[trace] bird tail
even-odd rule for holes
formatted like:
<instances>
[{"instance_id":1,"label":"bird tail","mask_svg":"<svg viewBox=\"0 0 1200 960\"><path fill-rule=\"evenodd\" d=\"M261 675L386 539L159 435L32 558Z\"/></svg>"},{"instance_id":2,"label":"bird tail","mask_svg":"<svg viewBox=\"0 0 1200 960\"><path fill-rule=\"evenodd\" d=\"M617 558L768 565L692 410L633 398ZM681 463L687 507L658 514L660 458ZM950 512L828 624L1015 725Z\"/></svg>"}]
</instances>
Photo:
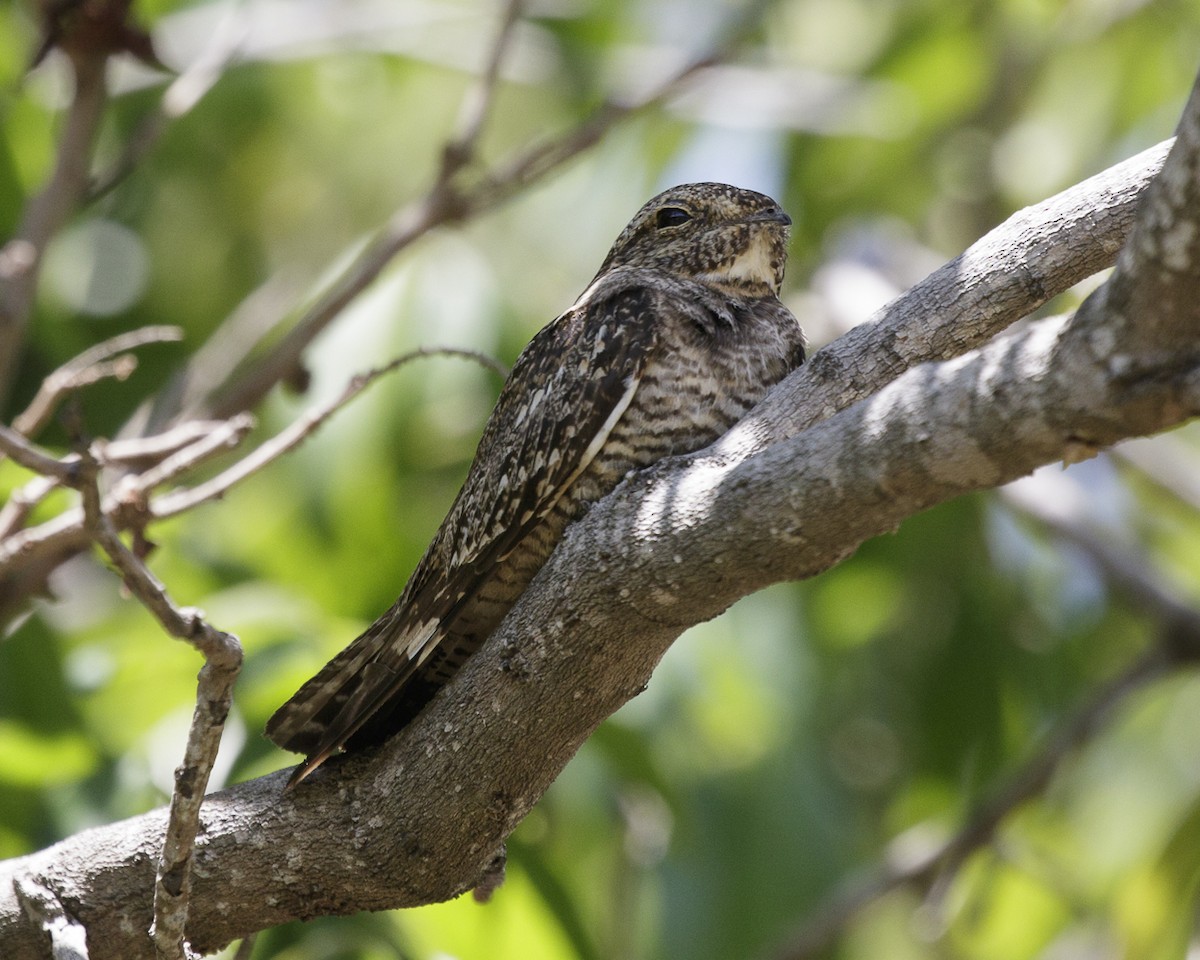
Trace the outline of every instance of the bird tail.
<instances>
[{"instance_id":1,"label":"bird tail","mask_svg":"<svg viewBox=\"0 0 1200 960\"><path fill-rule=\"evenodd\" d=\"M340 749L390 703L416 672L425 657L407 655L430 650L433 630L427 627L428 636L409 635L411 631L389 641L385 636L394 626L392 618L385 615L335 657L275 712L266 725L266 737L286 750L306 754L306 760L293 773L287 786L293 787Z\"/></svg>"}]
</instances>

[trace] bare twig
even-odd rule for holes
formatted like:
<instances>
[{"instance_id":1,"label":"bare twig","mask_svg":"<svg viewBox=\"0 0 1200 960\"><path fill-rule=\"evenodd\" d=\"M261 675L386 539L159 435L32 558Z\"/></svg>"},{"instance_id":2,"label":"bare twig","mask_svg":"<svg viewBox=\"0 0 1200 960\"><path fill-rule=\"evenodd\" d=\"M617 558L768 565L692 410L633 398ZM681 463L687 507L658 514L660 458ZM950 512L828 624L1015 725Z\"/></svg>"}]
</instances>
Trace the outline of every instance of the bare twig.
<instances>
[{"instance_id":1,"label":"bare twig","mask_svg":"<svg viewBox=\"0 0 1200 960\"><path fill-rule=\"evenodd\" d=\"M0 250L0 405L6 398L21 354L43 256L49 240L67 221L86 192L92 148L107 101L105 78L106 53L79 53L71 58L74 75L74 93L58 148L54 172L44 187L28 204L16 233Z\"/></svg>"},{"instance_id":2,"label":"bare twig","mask_svg":"<svg viewBox=\"0 0 1200 960\"><path fill-rule=\"evenodd\" d=\"M208 421L189 421L165 433L136 440L106 442L98 439L92 446L102 465L139 466L145 467L158 463L168 456L181 453L184 447L191 448L166 470L150 476L151 481L163 482L161 477L172 478L224 448L235 445L249 431L254 419L246 415L227 423ZM12 493L0 512L0 544L23 525L33 508L61 484L57 475L39 475ZM71 456L57 462L56 472L65 464L69 469L75 461ZM4 456L4 440L0 440L0 459ZM47 460L37 459L38 464L48 465ZM6 440L15 440L10 434Z\"/></svg>"},{"instance_id":3,"label":"bare twig","mask_svg":"<svg viewBox=\"0 0 1200 960\"><path fill-rule=\"evenodd\" d=\"M177 451L155 466L134 477L130 477L126 486L143 497L158 487L175 480L201 463L229 449L236 447L255 425L255 417L243 413L227 421L219 423L217 427L193 443Z\"/></svg>"},{"instance_id":4,"label":"bare twig","mask_svg":"<svg viewBox=\"0 0 1200 960\"><path fill-rule=\"evenodd\" d=\"M1107 720L1130 695L1182 663L1192 663L1200 658L1200 612L1172 593L1153 572L1153 565L1101 539L1085 526L1051 507L1044 497L1025 496L1017 484L1002 489L1002 499L1052 533L1085 553L1096 565L1110 585L1159 622L1158 642L1117 676L1094 691L1084 705L1068 718L1009 780L972 814L967 823L948 841L920 858L883 868L876 875L829 899L813 913L786 947L776 953L777 960L800 960L816 956L829 947L858 912L893 890L913 885L927 888L926 907L936 917L953 878L970 855L993 841L1004 820L1021 805L1041 794L1065 761L1102 731Z\"/></svg>"},{"instance_id":5,"label":"bare twig","mask_svg":"<svg viewBox=\"0 0 1200 960\"><path fill-rule=\"evenodd\" d=\"M14 491L0 510L0 542L2 542L16 530L23 526L31 511L54 490L58 488L59 484L57 478L38 475L22 486Z\"/></svg>"},{"instance_id":6,"label":"bare twig","mask_svg":"<svg viewBox=\"0 0 1200 960\"><path fill-rule=\"evenodd\" d=\"M74 507L31 529L17 530L0 539L0 620L9 617L18 609L22 598L40 589L46 577L56 566L87 546L89 540L82 508ZM156 486L173 480L209 457L240 442L253 425L253 418L247 414L224 423L211 433L141 474L123 479L117 490L103 498L102 513L123 528L141 528L150 516L146 503L149 494ZM58 461L42 464L60 474L72 467L72 460ZM98 460L102 455L103 447L98 445L93 454Z\"/></svg>"},{"instance_id":7,"label":"bare twig","mask_svg":"<svg viewBox=\"0 0 1200 960\"><path fill-rule=\"evenodd\" d=\"M60 481L70 483L77 472L78 458L71 458L60 460L46 453L19 433L0 423L0 450L27 469L44 476L54 477Z\"/></svg>"},{"instance_id":8,"label":"bare twig","mask_svg":"<svg viewBox=\"0 0 1200 960\"><path fill-rule=\"evenodd\" d=\"M310 283L311 273L293 265L279 270L247 295L173 375L162 389L139 409L121 431L121 437L134 437L159 431L174 423L198 416L204 399L214 394L230 375L232 358L249 357L275 327L280 317Z\"/></svg>"},{"instance_id":9,"label":"bare twig","mask_svg":"<svg viewBox=\"0 0 1200 960\"><path fill-rule=\"evenodd\" d=\"M177 342L183 339L183 330L175 326L149 326L117 335L90 348L65 363L46 377L30 405L13 420L13 429L28 437L35 437L49 420L64 397L75 390L105 378L127 379L136 366L136 358L131 355L118 356L124 352L152 343Z\"/></svg>"},{"instance_id":10,"label":"bare twig","mask_svg":"<svg viewBox=\"0 0 1200 960\"><path fill-rule=\"evenodd\" d=\"M482 175L474 186L465 189L455 185L462 167L453 167L455 176L447 176L445 162L430 190L420 200L396 212L363 251L300 316L289 331L268 354L208 399L200 413L222 418L254 406L275 384L287 380L299 368L301 356L310 342L364 290L399 253L437 226L470 218L494 208L514 194L595 145L618 123L658 106L678 92L696 74L725 57L741 39L748 24L756 22L767 2L753 2L736 18L712 51L689 63L642 98L627 104L609 103L565 135L521 153L504 166ZM465 129L481 129L486 118L478 114ZM498 38L498 56L508 35L503 28ZM482 108L491 105L490 94L482 99Z\"/></svg>"},{"instance_id":11,"label":"bare twig","mask_svg":"<svg viewBox=\"0 0 1200 960\"><path fill-rule=\"evenodd\" d=\"M434 356L449 356L465 358L479 363L503 377L507 376L507 369L492 358L476 351L442 347L419 349L405 354L384 365L353 377L344 390L335 398L310 410L278 434L221 474L196 487L156 497L150 504L150 513L157 519L173 516L192 508L198 504L219 498L233 486L251 476L295 447L319 428L326 420L356 397L379 378L418 358Z\"/></svg>"},{"instance_id":12,"label":"bare twig","mask_svg":"<svg viewBox=\"0 0 1200 960\"><path fill-rule=\"evenodd\" d=\"M177 608L160 582L150 572L145 565L122 541L103 507L98 482L99 462L88 450L81 455L78 488L81 495L86 528L114 564L131 593L152 613L169 635L188 642L204 656L206 662L199 675L196 704L183 762L176 770L167 831L156 877L152 933L158 956L164 960L186 960L184 939L191 885L191 866L200 810L232 700L232 689L242 663L242 649L237 637L211 627L194 608Z\"/></svg>"},{"instance_id":13,"label":"bare twig","mask_svg":"<svg viewBox=\"0 0 1200 960\"><path fill-rule=\"evenodd\" d=\"M208 46L185 70L166 87L156 110L143 119L112 166L97 177L87 199L93 201L111 191L129 175L160 139L170 123L190 112L221 78L228 67L237 60L250 28L249 18L245 14L244 4L233 0L213 34Z\"/></svg>"},{"instance_id":14,"label":"bare twig","mask_svg":"<svg viewBox=\"0 0 1200 960\"><path fill-rule=\"evenodd\" d=\"M446 347L420 349L401 356L387 364L353 378L339 397L315 408L238 463L206 483L187 490L173 492L149 499L154 489L174 481L206 459L241 442L255 421L248 413L232 418L142 473L126 476L112 493L102 499L102 513L121 529L140 528L149 520L175 516L199 504L215 499L303 441L338 410L379 378L413 360L433 356L453 356L472 360L504 377L508 370L494 359L475 351ZM79 508L71 508L32 529L17 530L11 525L0 539L0 616L8 616L16 609L20 597L37 588L55 565L87 545L84 512ZM34 449L35 461L61 473L75 461L58 461ZM104 451L120 443L126 451L137 451L140 441L121 441L109 445L95 444L95 456L104 462ZM22 519L28 513L14 506L11 515ZM31 445L19 436L15 445L23 450ZM10 516L7 506L1 517Z\"/></svg>"},{"instance_id":15,"label":"bare twig","mask_svg":"<svg viewBox=\"0 0 1200 960\"><path fill-rule=\"evenodd\" d=\"M120 464L136 465L159 461L209 436L221 428L223 421L192 420L183 422L178 426L162 433L140 438L103 442L99 457L106 466Z\"/></svg>"},{"instance_id":16,"label":"bare twig","mask_svg":"<svg viewBox=\"0 0 1200 960\"><path fill-rule=\"evenodd\" d=\"M91 455L103 465L131 460L160 459L155 465L123 481L117 501L106 504L106 513L111 513L114 507L129 506L133 501L142 499L155 488L172 481L211 457L238 445L256 423L251 415L243 414L228 421L206 424L194 422L164 434L138 441L94 442ZM72 454L60 460L47 453L11 429L0 424L0 451L41 476L69 486L78 485L79 457ZM69 517L72 524L83 524L84 517L80 511L69 511L33 531L21 541L20 549L25 550L37 543L39 532L61 532L63 517ZM16 508L22 517L30 507L49 493L44 484L31 483L23 495L14 497L21 505ZM0 536L0 555L4 555L4 538ZM111 458L106 454L114 448L119 457ZM200 426L208 426L207 432L199 432ZM11 529L0 524L0 530ZM193 435L199 438L187 442Z\"/></svg>"},{"instance_id":17,"label":"bare twig","mask_svg":"<svg viewBox=\"0 0 1200 960\"><path fill-rule=\"evenodd\" d=\"M461 168L470 164L474 158L476 146L491 110L501 66L515 26L520 18L525 0L508 0L500 18L500 24L485 67L478 79L461 104L457 136L444 146L442 158L442 167L438 178L445 183Z\"/></svg>"},{"instance_id":18,"label":"bare twig","mask_svg":"<svg viewBox=\"0 0 1200 960\"><path fill-rule=\"evenodd\" d=\"M988 801L981 806L952 838L925 855L882 868L874 875L829 898L813 912L786 944L774 953L775 960L810 960L829 948L862 910L896 889L913 886L928 889L927 902L936 907L950 880L969 855L990 843L1005 818L1021 805L1040 794L1063 762L1098 733L1115 708L1133 692L1166 673L1170 663L1159 650L1152 651L1094 693L1087 703L1065 722L1031 759Z\"/></svg>"}]
</instances>

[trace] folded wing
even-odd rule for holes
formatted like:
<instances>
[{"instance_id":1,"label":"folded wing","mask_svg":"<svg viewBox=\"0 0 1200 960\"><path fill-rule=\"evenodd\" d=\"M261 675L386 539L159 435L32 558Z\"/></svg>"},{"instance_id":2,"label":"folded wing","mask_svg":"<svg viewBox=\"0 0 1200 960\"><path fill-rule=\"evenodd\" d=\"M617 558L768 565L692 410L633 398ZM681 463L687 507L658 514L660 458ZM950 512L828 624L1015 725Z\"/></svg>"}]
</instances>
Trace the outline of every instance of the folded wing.
<instances>
[{"instance_id":1,"label":"folded wing","mask_svg":"<svg viewBox=\"0 0 1200 960\"><path fill-rule=\"evenodd\" d=\"M541 522L598 453L635 395L648 359L657 346L653 292L637 286L600 300L587 300L541 330L519 357L487 424L463 488L397 602L273 714L267 726L267 737L283 748L308 755L289 783L299 782L372 720L388 712L446 637L448 626L466 610L497 568Z\"/></svg>"}]
</instances>

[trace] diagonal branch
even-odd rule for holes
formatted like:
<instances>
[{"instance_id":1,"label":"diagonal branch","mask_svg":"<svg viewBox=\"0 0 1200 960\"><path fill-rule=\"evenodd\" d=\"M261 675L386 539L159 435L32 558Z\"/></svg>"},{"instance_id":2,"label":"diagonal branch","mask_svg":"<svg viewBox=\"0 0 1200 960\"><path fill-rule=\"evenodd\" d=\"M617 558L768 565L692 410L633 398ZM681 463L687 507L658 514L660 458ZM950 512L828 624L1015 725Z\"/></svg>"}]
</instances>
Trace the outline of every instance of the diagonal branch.
<instances>
[{"instance_id":1,"label":"diagonal branch","mask_svg":"<svg viewBox=\"0 0 1200 960\"><path fill-rule=\"evenodd\" d=\"M439 175L440 181L447 181L460 169L471 163L474 158L478 142L490 114L500 74L500 69L515 27L523 12L524 0L507 0L500 17L499 27L486 64L476 83L463 100L460 110L458 134L443 149L442 168Z\"/></svg>"},{"instance_id":2,"label":"diagonal branch","mask_svg":"<svg viewBox=\"0 0 1200 960\"><path fill-rule=\"evenodd\" d=\"M230 65L236 61L250 29L250 20L241 4L234 2L229 4L206 47L194 61L166 87L155 109L142 119L120 154L108 169L98 174L87 198L93 202L113 190L131 174L159 141L170 124L190 112L217 83Z\"/></svg>"},{"instance_id":3,"label":"diagonal branch","mask_svg":"<svg viewBox=\"0 0 1200 960\"><path fill-rule=\"evenodd\" d=\"M731 431L719 449L744 456L774 440L785 438L865 397L919 363L954 357L978 346L1086 278L1110 266L1131 232L1141 198L1161 169L1175 140L1166 140L1044 201L1017 212L966 250L857 327L816 353L807 365Z\"/></svg>"},{"instance_id":4,"label":"diagonal branch","mask_svg":"<svg viewBox=\"0 0 1200 960\"><path fill-rule=\"evenodd\" d=\"M307 439L333 415L352 401L377 380L416 359L433 356L451 356L472 360L495 372L502 378L507 376L507 369L493 359L476 351L444 347L416 349L394 359L388 363L355 376L338 396L311 409L275 436L219 475L195 487L155 497L148 510L155 519L163 519L180 514L202 503L218 499L234 486L263 469Z\"/></svg>"},{"instance_id":5,"label":"diagonal branch","mask_svg":"<svg viewBox=\"0 0 1200 960\"><path fill-rule=\"evenodd\" d=\"M255 424L253 416L243 413L228 420L207 423L188 421L160 435L93 445L96 456L106 465L144 459L152 461L139 472L123 476L101 503L101 513L120 528L140 532L150 520L167 518L216 499L297 446L378 379L418 358L449 356L471 360L504 377L508 370L494 359L476 351L444 347L417 349L353 378L339 396L314 408L237 463L197 487L151 496L155 490L178 480L202 463L240 444ZM19 530L30 510L60 482L73 486L77 479L78 457L59 460L0 424L0 455L6 453L40 475L16 493L0 512L0 621L14 614L29 595L36 592L54 567L87 546L89 539L84 509L74 507L31 529Z\"/></svg>"},{"instance_id":6,"label":"diagonal branch","mask_svg":"<svg viewBox=\"0 0 1200 960\"><path fill-rule=\"evenodd\" d=\"M0 250L0 406L7 399L22 351L26 329L30 320L43 257L49 241L65 224L85 195L92 150L107 102L105 75L107 55L104 51L79 50L70 60L74 77L74 91L62 137L59 142L55 168L48 182L28 204L15 234Z\"/></svg>"},{"instance_id":7,"label":"diagonal branch","mask_svg":"<svg viewBox=\"0 0 1200 960\"><path fill-rule=\"evenodd\" d=\"M211 627L197 610L177 608L162 585L123 542L103 509L98 483L99 463L89 450L81 454L79 484L87 531L107 554L132 594L153 614L169 635L189 643L206 658L199 675L196 704L182 764L175 770L175 786L154 888L154 920L149 929L159 960L186 960L185 931L192 886L192 867L201 807L232 700L232 690L244 659L238 638Z\"/></svg>"},{"instance_id":8,"label":"diagonal branch","mask_svg":"<svg viewBox=\"0 0 1200 960\"><path fill-rule=\"evenodd\" d=\"M662 104L682 89L697 74L727 56L742 39L748 26L758 21L767 2L755 0L734 19L712 51L692 61L640 99L624 104L608 103L568 133L546 143L535 145L492 171L485 171L470 188L458 185L464 162L452 143L434 183L424 197L395 213L366 247L297 319L285 336L261 360L213 393L193 413L221 418L253 407L271 388L292 378L300 366L301 356L312 340L370 285L396 256L436 227L469 219L491 210L526 187L596 145L616 125ZM471 148L487 117L468 112L467 126L457 142L459 147ZM498 57L507 41L508 28L501 28L494 48ZM485 92L480 109L489 108L492 98ZM483 90L488 90L485 74Z\"/></svg>"},{"instance_id":9,"label":"diagonal branch","mask_svg":"<svg viewBox=\"0 0 1200 960\"><path fill-rule=\"evenodd\" d=\"M5 454L21 465L38 474L49 477L68 483L77 475L77 459L60 460L47 453L28 440L20 433L0 424L0 453Z\"/></svg>"},{"instance_id":10,"label":"diagonal branch","mask_svg":"<svg viewBox=\"0 0 1200 960\"><path fill-rule=\"evenodd\" d=\"M65 363L44 379L36 395L27 408L14 419L12 426L18 432L32 438L44 428L65 396L83 387L108 377L124 380L136 369L136 357L125 352L152 343L178 342L183 339L183 329L173 326L151 326L123 333L98 343Z\"/></svg>"},{"instance_id":11,"label":"diagonal branch","mask_svg":"<svg viewBox=\"0 0 1200 960\"><path fill-rule=\"evenodd\" d=\"M1133 335L1123 345L1131 363L1114 365L1096 350L1113 318L1103 291L1073 317L1049 318L1012 331L953 360L916 366L899 376L871 358L894 353L895 345L883 323L841 355L848 369L862 372L858 389L883 388L802 431L755 448L728 444L634 475L572 527L503 624L416 720L379 750L334 761L301 789L281 796L282 772L209 797L187 932L193 947L211 950L255 929L300 917L421 904L447 898L477 883L499 846L599 722L644 688L659 658L682 631L768 583L811 576L843 559L866 538L893 530L904 518L962 493L994 486L1069 454L1171 426L1200 410L1200 362L1186 349L1169 356ZM73 892L84 907L95 960L100 944L122 944L120 931L148 915L140 852L162 835L164 813L155 812L4 866L11 876L36 876L67 863L85 863ZM815 360L765 401L788 423L788 397L804 397L805 379L828 375ZM1200 327L1191 309L1159 317L1155 337L1195 341ZM0 942L22 943L10 923L4 883L0 881ZM1165 165L1169 169L1198 147L1182 136ZM937 311L917 291L893 308ZM225 897L224 878L236 874L243 895L235 905ZM1113 275L1154 267L1137 261ZM97 884L108 897L98 909Z\"/></svg>"},{"instance_id":12,"label":"diagonal branch","mask_svg":"<svg viewBox=\"0 0 1200 960\"><path fill-rule=\"evenodd\" d=\"M1152 648L1091 694L986 801L950 839L920 857L884 865L875 874L835 893L814 909L788 941L772 955L778 960L808 960L831 948L857 914L891 892L908 886L927 889L927 901L935 906L943 900L950 882L971 854L990 844L1008 816L1043 792L1062 765L1105 730L1111 717L1134 693L1180 667L1200 661L1200 613L1168 590L1144 560L1108 544L1080 523L1069 520L1039 497L1024 495L1014 485L1003 489L1004 500L1058 538L1082 550L1100 569L1108 583L1137 610L1157 620L1157 639Z\"/></svg>"}]
</instances>

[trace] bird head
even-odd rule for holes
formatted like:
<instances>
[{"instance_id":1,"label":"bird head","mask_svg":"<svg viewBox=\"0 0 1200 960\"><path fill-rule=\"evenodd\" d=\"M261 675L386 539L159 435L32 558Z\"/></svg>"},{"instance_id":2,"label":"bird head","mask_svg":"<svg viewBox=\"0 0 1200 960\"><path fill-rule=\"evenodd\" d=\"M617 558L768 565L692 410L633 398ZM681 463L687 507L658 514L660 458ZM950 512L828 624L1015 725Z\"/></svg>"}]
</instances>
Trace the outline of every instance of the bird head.
<instances>
[{"instance_id":1,"label":"bird head","mask_svg":"<svg viewBox=\"0 0 1200 960\"><path fill-rule=\"evenodd\" d=\"M778 295L783 277L791 220L776 201L763 194L720 183L706 182L678 185L658 194L642 207L618 237L596 277L621 266L652 268L700 281L742 296Z\"/></svg>"}]
</instances>

